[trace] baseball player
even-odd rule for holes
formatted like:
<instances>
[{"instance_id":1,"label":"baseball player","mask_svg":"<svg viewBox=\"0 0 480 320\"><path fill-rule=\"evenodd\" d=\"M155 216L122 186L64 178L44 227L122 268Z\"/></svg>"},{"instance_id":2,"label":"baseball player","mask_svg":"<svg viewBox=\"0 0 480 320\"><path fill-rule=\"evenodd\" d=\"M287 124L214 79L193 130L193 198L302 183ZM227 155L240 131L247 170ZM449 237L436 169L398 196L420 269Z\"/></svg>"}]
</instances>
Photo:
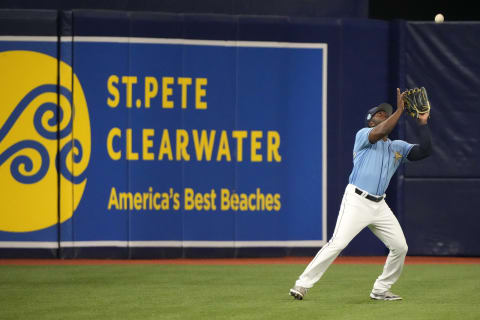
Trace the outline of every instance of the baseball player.
<instances>
[{"instance_id":1,"label":"baseball player","mask_svg":"<svg viewBox=\"0 0 480 320\"><path fill-rule=\"evenodd\" d=\"M290 291L290 295L299 300L303 299L308 289L316 283L339 254L359 232L367 226L390 250L382 273L375 281L370 297L377 300L401 300L402 298L390 291L391 286L396 282L402 271L408 247L400 224L385 201L385 192L392 176L402 162L406 160L415 161L428 157L431 153L431 141L427 122L429 115L429 111L418 115L417 119L420 135L420 144L411 144L401 140L391 141L388 136L396 125L400 117L404 112L404 96L406 92L401 93L397 88L397 110L392 114L392 105L383 103L369 110L365 120L366 127L358 131L356 135L353 152L353 168L341 204L334 233L326 245L319 251L300 276Z\"/></svg>"}]
</instances>

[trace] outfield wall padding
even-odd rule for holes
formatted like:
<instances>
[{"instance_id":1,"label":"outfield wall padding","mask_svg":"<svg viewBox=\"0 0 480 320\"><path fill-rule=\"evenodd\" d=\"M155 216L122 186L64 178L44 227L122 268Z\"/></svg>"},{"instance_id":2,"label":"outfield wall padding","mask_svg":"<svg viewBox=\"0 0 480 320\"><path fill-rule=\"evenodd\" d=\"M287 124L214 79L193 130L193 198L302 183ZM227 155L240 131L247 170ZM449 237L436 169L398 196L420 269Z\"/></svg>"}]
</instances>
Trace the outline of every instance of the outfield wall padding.
<instances>
[{"instance_id":1,"label":"outfield wall padding","mask_svg":"<svg viewBox=\"0 0 480 320\"><path fill-rule=\"evenodd\" d=\"M41 65L50 58L61 58L49 76L57 87L57 112L36 115L35 106L27 108L8 136L29 140L39 136L48 153L50 166L44 178L34 183L22 183L12 175L12 161L22 153L6 156L1 168L4 199L32 199L37 212L12 200L8 207L22 211L22 217L4 213L0 234L1 252L4 257L41 250L54 257L137 258L280 256L314 254L331 236L352 163L352 148L356 131L363 126L365 111L380 102L395 102L395 87L426 86L433 104L431 127L435 154L423 162L407 164L392 181L386 198L404 228L411 253L433 255L477 255L473 245L479 237L461 221L474 225L475 197L457 196L464 205L455 207L456 213L444 214L451 202L444 185L458 185L458 190L477 190L476 167L469 159L475 158L475 92L471 91L455 110L452 91L467 92L467 84L476 82L476 60L466 58L478 50L461 24L456 26L350 19L271 17L76 10L44 12L1 11L0 53L22 50ZM366 229L344 250L343 255L385 255L387 248ZM415 142L414 121L404 118L392 135ZM0 119L10 118L17 103L30 89L10 89L11 98ZM35 68L18 78L30 82L42 68ZM34 129L20 129L20 120L33 118ZM16 53L3 60L12 67L20 61ZM0 153L5 152L16 140L2 140ZM186 200L191 192L198 193L196 205ZM458 45L442 51L451 40ZM35 166L37 158L24 150ZM57 220L48 225L44 214ZM463 36L471 46L461 47ZM40 22L26 27L25 20ZM423 187L433 192L415 193ZM461 77L445 77L460 71ZM440 194L444 202L431 199ZM476 30L477 24L469 24L469 30ZM464 124L456 131L455 121ZM43 191L30 194L35 187ZM11 67L6 74L15 74ZM45 133L42 126L54 133Z\"/></svg>"}]
</instances>

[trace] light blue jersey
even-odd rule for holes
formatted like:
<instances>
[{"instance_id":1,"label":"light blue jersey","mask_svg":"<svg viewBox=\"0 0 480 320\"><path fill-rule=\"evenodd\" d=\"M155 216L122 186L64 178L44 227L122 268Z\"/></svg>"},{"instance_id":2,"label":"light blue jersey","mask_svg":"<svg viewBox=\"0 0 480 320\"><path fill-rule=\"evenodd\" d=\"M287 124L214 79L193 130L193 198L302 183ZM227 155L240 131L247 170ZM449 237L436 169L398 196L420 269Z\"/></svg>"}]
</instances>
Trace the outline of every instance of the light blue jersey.
<instances>
[{"instance_id":1,"label":"light blue jersey","mask_svg":"<svg viewBox=\"0 0 480 320\"><path fill-rule=\"evenodd\" d=\"M363 128L357 132L353 152L353 160L354 166L351 174L349 178L349 183L354 185L370 194L380 196L384 194L394 173L402 162L405 161L408 154L414 145L401 140L392 141L388 138L387 141L379 140L375 144L371 144L368 139L368 135L373 128Z\"/></svg>"}]
</instances>

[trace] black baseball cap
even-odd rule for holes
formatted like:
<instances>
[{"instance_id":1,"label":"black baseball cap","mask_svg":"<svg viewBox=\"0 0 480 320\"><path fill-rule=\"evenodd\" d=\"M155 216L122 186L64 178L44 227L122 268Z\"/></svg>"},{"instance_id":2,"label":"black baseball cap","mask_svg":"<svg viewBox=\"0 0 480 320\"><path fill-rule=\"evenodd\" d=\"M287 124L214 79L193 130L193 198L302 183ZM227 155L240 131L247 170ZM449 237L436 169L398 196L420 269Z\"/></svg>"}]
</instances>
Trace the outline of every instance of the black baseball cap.
<instances>
[{"instance_id":1,"label":"black baseball cap","mask_svg":"<svg viewBox=\"0 0 480 320\"><path fill-rule=\"evenodd\" d=\"M365 118L365 126L368 127L368 125L374 114L380 111L385 111L389 117L392 113L393 109L391 105L387 103L381 103L381 104L377 106L370 109L367 114Z\"/></svg>"}]
</instances>

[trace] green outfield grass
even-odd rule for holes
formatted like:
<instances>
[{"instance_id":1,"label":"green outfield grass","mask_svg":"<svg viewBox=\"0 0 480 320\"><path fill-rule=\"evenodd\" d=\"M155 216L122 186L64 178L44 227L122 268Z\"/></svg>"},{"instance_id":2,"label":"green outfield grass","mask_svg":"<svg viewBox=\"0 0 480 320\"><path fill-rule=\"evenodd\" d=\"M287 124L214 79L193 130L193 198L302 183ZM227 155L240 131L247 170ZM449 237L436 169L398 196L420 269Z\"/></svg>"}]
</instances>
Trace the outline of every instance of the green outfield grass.
<instances>
[{"instance_id":1,"label":"green outfield grass","mask_svg":"<svg viewBox=\"0 0 480 320\"><path fill-rule=\"evenodd\" d=\"M383 267L379 265L333 265L303 301L294 301L287 293L304 265L189 266L167 265L104 265L99 266L0 266L0 319L80 319L84 320L101 319L282 319L296 320L309 319L436 319L480 319L480 265L407 265L401 278L392 291L404 297L404 301L373 301L369 299L371 286Z\"/></svg>"}]
</instances>

